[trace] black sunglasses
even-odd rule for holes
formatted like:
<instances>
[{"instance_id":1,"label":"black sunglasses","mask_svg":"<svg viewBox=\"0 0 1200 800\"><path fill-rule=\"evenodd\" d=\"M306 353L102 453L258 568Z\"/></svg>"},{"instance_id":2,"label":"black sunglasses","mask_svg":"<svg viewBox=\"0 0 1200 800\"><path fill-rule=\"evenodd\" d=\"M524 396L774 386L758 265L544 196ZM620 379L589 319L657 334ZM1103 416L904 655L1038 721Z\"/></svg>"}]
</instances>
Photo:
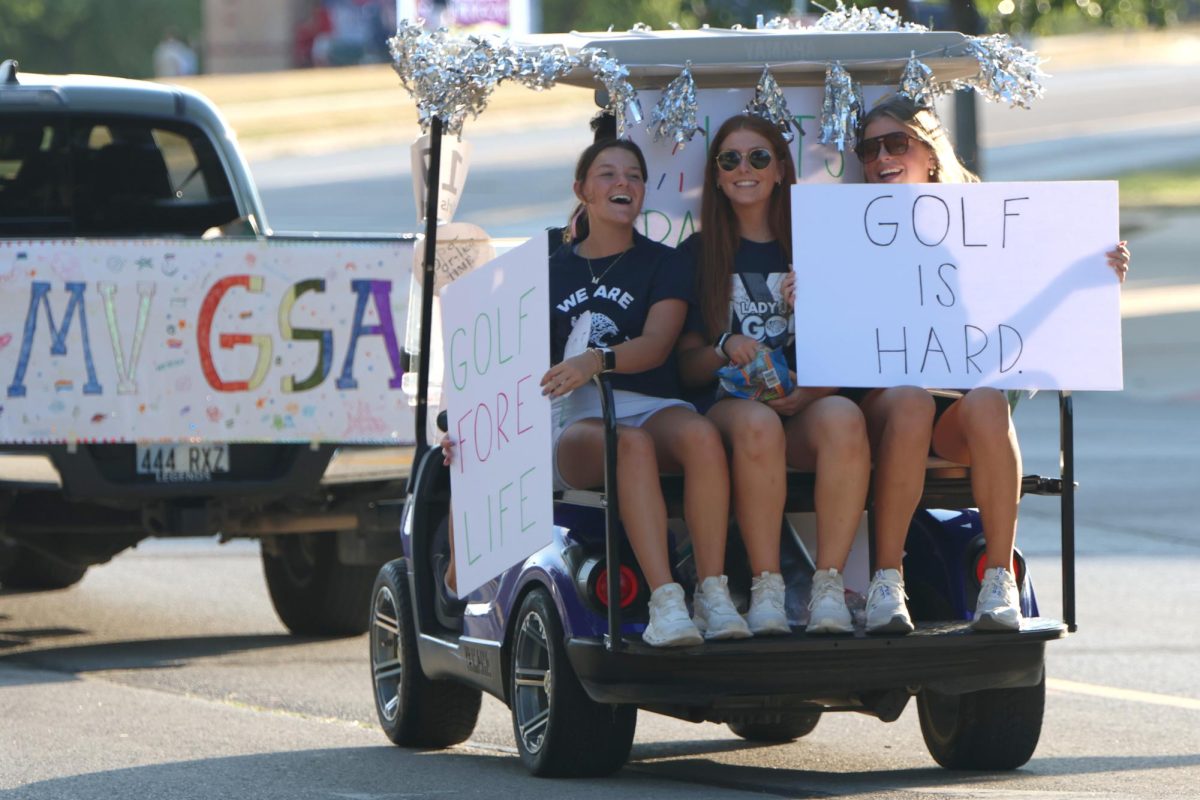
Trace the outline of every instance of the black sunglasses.
<instances>
[{"instance_id":1,"label":"black sunglasses","mask_svg":"<svg viewBox=\"0 0 1200 800\"><path fill-rule=\"evenodd\" d=\"M741 163L744 155L740 152L735 150L724 150L717 154L715 161L721 169L727 172L733 172ZM773 157L771 151L766 148L753 148L745 156L750 166L757 170L762 170L770 165Z\"/></svg>"},{"instance_id":2,"label":"black sunglasses","mask_svg":"<svg viewBox=\"0 0 1200 800\"><path fill-rule=\"evenodd\" d=\"M871 163L878 158L882 147L886 148L887 153L893 156L899 156L905 154L909 148L909 141L915 138L904 132L896 131L861 141L855 146L855 152L862 163Z\"/></svg>"}]
</instances>

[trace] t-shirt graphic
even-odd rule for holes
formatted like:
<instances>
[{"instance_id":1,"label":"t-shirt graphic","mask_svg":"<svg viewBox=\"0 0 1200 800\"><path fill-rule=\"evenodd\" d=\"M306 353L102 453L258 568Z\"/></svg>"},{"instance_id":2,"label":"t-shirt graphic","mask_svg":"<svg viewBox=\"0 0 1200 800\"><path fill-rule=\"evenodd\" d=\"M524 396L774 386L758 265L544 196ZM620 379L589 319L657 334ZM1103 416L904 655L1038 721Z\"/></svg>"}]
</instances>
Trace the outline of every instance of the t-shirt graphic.
<instances>
[{"instance_id":1,"label":"t-shirt graphic","mask_svg":"<svg viewBox=\"0 0 1200 800\"><path fill-rule=\"evenodd\" d=\"M729 330L755 339L771 350L784 347L790 363L791 346L794 339L794 320L790 308L783 299L781 285L787 273L736 273L731 276L730 309L731 317Z\"/></svg>"},{"instance_id":2,"label":"t-shirt graphic","mask_svg":"<svg viewBox=\"0 0 1200 800\"><path fill-rule=\"evenodd\" d=\"M594 347L610 346L622 341L620 331L614 320L605 314L598 312L592 312L591 316L589 344Z\"/></svg>"}]
</instances>

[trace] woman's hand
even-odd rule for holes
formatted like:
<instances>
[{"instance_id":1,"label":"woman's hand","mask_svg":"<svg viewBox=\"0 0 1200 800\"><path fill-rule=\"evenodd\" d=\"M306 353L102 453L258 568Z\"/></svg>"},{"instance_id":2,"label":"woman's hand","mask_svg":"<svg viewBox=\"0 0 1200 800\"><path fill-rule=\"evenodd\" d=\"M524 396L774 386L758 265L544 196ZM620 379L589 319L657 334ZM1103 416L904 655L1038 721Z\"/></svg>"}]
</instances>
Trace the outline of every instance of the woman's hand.
<instances>
[{"instance_id":1,"label":"woman's hand","mask_svg":"<svg viewBox=\"0 0 1200 800\"><path fill-rule=\"evenodd\" d=\"M553 399L561 397L585 384L601 370L601 362L598 351L589 349L585 352L567 359L552 367L542 378L540 384L543 390L543 394Z\"/></svg>"},{"instance_id":2,"label":"woman's hand","mask_svg":"<svg viewBox=\"0 0 1200 800\"><path fill-rule=\"evenodd\" d=\"M1107 253L1108 260L1108 264L1116 273L1120 283L1124 282L1128 271L1131 258L1130 252L1127 246L1127 241L1120 241L1115 249Z\"/></svg>"},{"instance_id":3,"label":"woman's hand","mask_svg":"<svg viewBox=\"0 0 1200 800\"><path fill-rule=\"evenodd\" d=\"M801 412L810 404L824 397L834 394L839 390L835 387L796 387L790 394L785 397L765 402L767 405L782 416L793 416ZM791 377L795 382L795 376L793 372Z\"/></svg>"},{"instance_id":4,"label":"woman's hand","mask_svg":"<svg viewBox=\"0 0 1200 800\"><path fill-rule=\"evenodd\" d=\"M737 366L742 367L753 361L761 346L757 340L741 334L733 334L725 341L724 351L730 362Z\"/></svg>"},{"instance_id":5,"label":"woman's hand","mask_svg":"<svg viewBox=\"0 0 1200 800\"><path fill-rule=\"evenodd\" d=\"M780 285L781 298L789 309L794 308L795 292L795 271L789 271L785 276Z\"/></svg>"},{"instance_id":6,"label":"woman's hand","mask_svg":"<svg viewBox=\"0 0 1200 800\"><path fill-rule=\"evenodd\" d=\"M448 434L443 434L440 444L443 454L443 465L450 466L453 459L455 443Z\"/></svg>"},{"instance_id":7,"label":"woman's hand","mask_svg":"<svg viewBox=\"0 0 1200 800\"><path fill-rule=\"evenodd\" d=\"M789 417L798 413L813 400L804 388L796 387L787 396L773 400L766 401L766 405L782 416Z\"/></svg>"}]
</instances>

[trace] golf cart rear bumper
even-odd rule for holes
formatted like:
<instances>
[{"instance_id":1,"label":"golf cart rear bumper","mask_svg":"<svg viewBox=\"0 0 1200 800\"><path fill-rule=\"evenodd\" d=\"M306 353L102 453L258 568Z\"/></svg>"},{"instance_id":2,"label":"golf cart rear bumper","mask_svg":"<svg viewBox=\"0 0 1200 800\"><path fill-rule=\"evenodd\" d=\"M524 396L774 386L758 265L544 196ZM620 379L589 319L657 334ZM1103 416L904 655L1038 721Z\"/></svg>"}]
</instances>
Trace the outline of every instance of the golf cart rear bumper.
<instances>
[{"instance_id":1,"label":"golf cart rear bumper","mask_svg":"<svg viewBox=\"0 0 1200 800\"><path fill-rule=\"evenodd\" d=\"M1037 684L1042 675L1045 642L1066 636L1067 627L1056 619L1026 618L1020 631L1000 633L974 633L966 622L922 624L908 636L807 636L802 633L737 641L710 642L695 648L653 648L627 635L619 652L609 652L598 638L575 638L568 641L568 655L578 678L591 698L599 702L656 705L708 706L735 696L745 698L787 696L819 702L877 691L924 688L947 694Z\"/></svg>"}]
</instances>

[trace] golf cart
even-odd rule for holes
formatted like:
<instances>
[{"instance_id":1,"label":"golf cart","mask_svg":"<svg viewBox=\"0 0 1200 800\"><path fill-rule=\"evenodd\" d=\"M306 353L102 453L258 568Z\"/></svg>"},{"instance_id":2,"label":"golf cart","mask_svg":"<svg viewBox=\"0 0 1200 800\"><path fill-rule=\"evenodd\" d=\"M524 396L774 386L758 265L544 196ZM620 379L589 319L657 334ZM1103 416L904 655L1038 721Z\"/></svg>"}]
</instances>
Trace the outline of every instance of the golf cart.
<instances>
[{"instance_id":1,"label":"golf cart","mask_svg":"<svg viewBox=\"0 0 1200 800\"><path fill-rule=\"evenodd\" d=\"M448 525L450 481L440 450L429 441L429 359L421 357L417 396L417 451L400 534L405 555L381 568L373 594L370 646L374 700L381 725L392 742L407 747L447 747L470 737L485 691L510 706L517 749L528 770L539 776L603 775L619 769L628 758L639 708L687 720L721 722L747 741L787 742L811 733L824 712L855 711L893 722L915 695L925 741L936 762L950 769L1013 769L1027 762L1037 745L1044 710L1044 645L1074 630L1072 410L1069 393L1060 393L1062 474L1023 477L1021 493L1061 496L1064 621L1040 617L1031 578L1019 553L1015 558L1024 620L1019 631L981 634L969 626L982 576L984 542L966 467L931 459L921 504L909 528L904 569L915 633L898 635L807 636L802 632L813 561L812 537L804 530L813 509L813 476L789 473L782 559L794 632L786 636L706 643L694 648L657 649L642 642L649 592L619 523L611 386L599 375L608 432L605 488L555 494L553 542L468 595L460 627L440 622L434 606L441 578L432 565ZM778 86L819 96L830 64L839 63L865 85L894 88L917 52L941 82L975 76L981 68L961 33L903 31L705 30L530 37L527 46L560 46L570 54L597 48L620 63L643 96L665 88L687 66L698 90L744 105L767 65ZM810 136L816 116L798 117L801 179L839 181L856 166ZM672 564L690 596L695 576L681 515L682 479L667 474L661 478L672 521ZM436 219L426 229L420 353L430 353ZM735 599L748 597L749 574L736 535L731 531L727 569ZM427 208L436 208L443 119L432 115ZM560 76L560 82L597 87L600 106L611 104L612 87L581 66ZM871 507L868 499L860 550L863 576L871 573ZM677 223L653 232L649 213L644 233L674 245L681 237ZM646 154L656 170L679 141ZM687 152L703 158L704 144L698 140Z\"/></svg>"}]
</instances>

